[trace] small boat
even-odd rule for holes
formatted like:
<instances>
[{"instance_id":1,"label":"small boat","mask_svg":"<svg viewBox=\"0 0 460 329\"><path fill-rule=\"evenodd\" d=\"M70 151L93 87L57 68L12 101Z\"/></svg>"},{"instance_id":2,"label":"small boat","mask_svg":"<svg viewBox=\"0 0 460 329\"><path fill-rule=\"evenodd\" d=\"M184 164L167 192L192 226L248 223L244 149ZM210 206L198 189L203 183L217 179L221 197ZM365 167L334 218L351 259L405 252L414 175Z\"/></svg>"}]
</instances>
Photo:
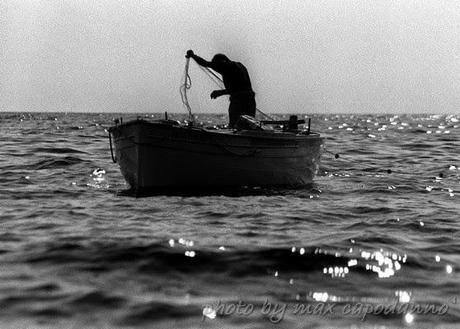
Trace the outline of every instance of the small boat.
<instances>
[{"instance_id":1,"label":"small boat","mask_svg":"<svg viewBox=\"0 0 460 329\"><path fill-rule=\"evenodd\" d=\"M310 132L310 119L308 129L298 130L298 124L306 122L294 116L285 121L258 121L248 116L241 116L235 129L221 129L200 127L168 119L165 113L165 119L148 121L140 118L125 123L115 120L115 125L109 129L110 147L113 161L119 164L122 174L133 190L141 193L154 190L209 189L232 187L259 187L274 186L297 187L311 184L318 170L323 140L318 133ZM272 128L276 124L280 129Z\"/></svg>"}]
</instances>

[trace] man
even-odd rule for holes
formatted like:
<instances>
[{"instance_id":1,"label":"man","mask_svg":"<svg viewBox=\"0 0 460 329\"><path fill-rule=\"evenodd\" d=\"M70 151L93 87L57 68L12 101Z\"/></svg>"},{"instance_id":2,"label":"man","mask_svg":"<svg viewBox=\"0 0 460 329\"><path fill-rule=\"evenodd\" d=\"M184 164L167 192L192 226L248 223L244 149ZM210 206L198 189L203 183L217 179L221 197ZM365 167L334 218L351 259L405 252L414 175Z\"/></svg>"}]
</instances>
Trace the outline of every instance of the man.
<instances>
[{"instance_id":1,"label":"man","mask_svg":"<svg viewBox=\"0 0 460 329\"><path fill-rule=\"evenodd\" d=\"M214 90L210 95L213 100L223 95L230 95L229 116L229 127L233 128L238 120L240 115L249 115L254 117L256 112L255 93L253 92L248 72L244 65L238 62L231 61L229 58L222 54L217 54L212 58L211 63L194 54L193 50L188 50L186 56L188 58L193 58L199 65L211 68L222 75L224 85L226 89L220 90Z\"/></svg>"}]
</instances>

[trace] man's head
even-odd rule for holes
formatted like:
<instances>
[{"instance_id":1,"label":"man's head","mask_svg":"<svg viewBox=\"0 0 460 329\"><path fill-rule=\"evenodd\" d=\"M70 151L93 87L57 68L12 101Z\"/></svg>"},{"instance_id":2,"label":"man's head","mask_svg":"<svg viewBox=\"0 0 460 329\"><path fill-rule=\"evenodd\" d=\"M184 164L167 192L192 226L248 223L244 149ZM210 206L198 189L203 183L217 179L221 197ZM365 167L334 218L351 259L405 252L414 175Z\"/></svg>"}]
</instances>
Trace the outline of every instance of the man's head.
<instances>
[{"instance_id":1,"label":"man's head","mask_svg":"<svg viewBox=\"0 0 460 329\"><path fill-rule=\"evenodd\" d=\"M223 63L228 62L230 61L228 57L222 54L217 54L212 58L212 62L215 63Z\"/></svg>"}]
</instances>

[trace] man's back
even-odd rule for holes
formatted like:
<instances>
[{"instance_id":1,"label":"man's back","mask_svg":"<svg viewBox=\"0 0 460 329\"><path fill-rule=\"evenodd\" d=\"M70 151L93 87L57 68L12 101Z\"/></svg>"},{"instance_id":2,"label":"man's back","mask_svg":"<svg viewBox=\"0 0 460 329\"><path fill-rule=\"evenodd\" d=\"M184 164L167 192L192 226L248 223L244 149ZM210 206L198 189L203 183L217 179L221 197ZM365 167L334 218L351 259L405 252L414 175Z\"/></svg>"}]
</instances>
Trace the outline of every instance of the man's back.
<instances>
[{"instance_id":1,"label":"man's back","mask_svg":"<svg viewBox=\"0 0 460 329\"><path fill-rule=\"evenodd\" d=\"M245 66L238 62L229 61L229 62L223 64L216 67L216 71L222 75L225 88L231 92L252 92L252 88L248 72Z\"/></svg>"}]
</instances>

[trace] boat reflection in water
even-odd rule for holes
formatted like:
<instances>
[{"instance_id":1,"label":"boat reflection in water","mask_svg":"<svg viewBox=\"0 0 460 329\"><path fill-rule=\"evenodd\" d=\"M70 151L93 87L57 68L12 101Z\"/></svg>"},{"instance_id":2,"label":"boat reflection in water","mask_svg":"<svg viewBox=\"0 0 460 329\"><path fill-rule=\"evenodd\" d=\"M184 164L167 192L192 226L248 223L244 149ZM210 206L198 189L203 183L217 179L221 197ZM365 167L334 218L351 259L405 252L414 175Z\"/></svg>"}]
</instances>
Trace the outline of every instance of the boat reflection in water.
<instances>
[{"instance_id":1,"label":"boat reflection in water","mask_svg":"<svg viewBox=\"0 0 460 329\"><path fill-rule=\"evenodd\" d=\"M173 120L168 120L166 115L165 120L147 121L139 118L122 124L117 119L115 125L109 129L112 155L113 160L119 163L122 174L133 190L139 193L158 190L203 189L216 189L230 187L280 186L289 187L297 187L311 184L318 170L323 139L318 133L310 132L310 124L306 130L298 130L298 124L306 122L292 115L289 121L256 121L252 117L242 116L235 129L211 127L207 128L184 124ZM276 130L272 125L282 125Z\"/></svg>"}]
</instances>

